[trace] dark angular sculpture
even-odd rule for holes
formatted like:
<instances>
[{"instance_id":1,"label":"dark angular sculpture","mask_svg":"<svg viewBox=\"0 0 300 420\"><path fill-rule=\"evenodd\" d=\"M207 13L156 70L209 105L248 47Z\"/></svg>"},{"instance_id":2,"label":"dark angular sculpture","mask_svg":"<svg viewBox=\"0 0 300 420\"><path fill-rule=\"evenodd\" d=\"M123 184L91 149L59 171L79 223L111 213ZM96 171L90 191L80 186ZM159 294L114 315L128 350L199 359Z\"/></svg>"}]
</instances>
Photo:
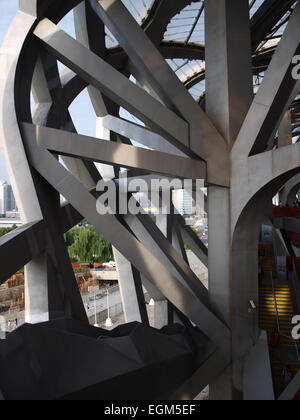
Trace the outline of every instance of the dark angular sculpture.
<instances>
[{"instance_id":1,"label":"dark angular sculpture","mask_svg":"<svg viewBox=\"0 0 300 420\"><path fill-rule=\"evenodd\" d=\"M5 400L43 400L78 399L82 400L125 399L139 400L168 398L179 386L193 374L199 354L203 353L207 341L203 335L195 329L190 329L174 324L159 331L138 323L132 323L118 327L111 332L89 326L77 321L59 320L35 325L26 324L7 336L7 340L0 342L0 388Z\"/></svg>"}]
</instances>

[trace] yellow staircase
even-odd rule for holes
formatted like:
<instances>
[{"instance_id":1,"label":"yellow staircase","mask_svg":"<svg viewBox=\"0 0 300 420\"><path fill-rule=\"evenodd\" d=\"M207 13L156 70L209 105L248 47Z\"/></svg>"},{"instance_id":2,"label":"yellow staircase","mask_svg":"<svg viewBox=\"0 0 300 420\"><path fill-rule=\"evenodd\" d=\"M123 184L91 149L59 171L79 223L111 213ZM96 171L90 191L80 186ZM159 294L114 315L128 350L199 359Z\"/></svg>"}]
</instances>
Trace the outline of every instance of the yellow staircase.
<instances>
[{"instance_id":1,"label":"yellow staircase","mask_svg":"<svg viewBox=\"0 0 300 420\"><path fill-rule=\"evenodd\" d=\"M289 372L295 375L300 371L300 363L296 361L288 361L290 358L289 354L294 354L292 349L296 350L295 343L291 335L293 326L292 323L292 319L295 314L295 310L292 297L292 292L288 285L279 285L275 287L275 294L272 287L262 286L260 290L259 324L261 329L267 331L269 336L279 324L279 326L281 337L282 348L278 358L278 354L274 353L275 360L271 360L275 395L279 397L285 387L283 376L284 372ZM296 354L291 358L297 360ZM277 318L277 310L278 312L278 321ZM283 358L286 360L278 360Z\"/></svg>"},{"instance_id":2,"label":"yellow staircase","mask_svg":"<svg viewBox=\"0 0 300 420\"><path fill-rule=\"evenodd\" d=\"M274 295L273 288L264 286L260 288L260 308L259 312L260 328L267 331L268 333L272 333L276 327L278 329L276 306L277 303L279 327L281 334L286 337L282 337L282 345L288 347L295 347L295 342L292 338L291 334L293 326L292 323L292 318L296 315L292 297L292 293L288 285L279 285L275 287L275 297Z\"/></svg>"}]
</instances>

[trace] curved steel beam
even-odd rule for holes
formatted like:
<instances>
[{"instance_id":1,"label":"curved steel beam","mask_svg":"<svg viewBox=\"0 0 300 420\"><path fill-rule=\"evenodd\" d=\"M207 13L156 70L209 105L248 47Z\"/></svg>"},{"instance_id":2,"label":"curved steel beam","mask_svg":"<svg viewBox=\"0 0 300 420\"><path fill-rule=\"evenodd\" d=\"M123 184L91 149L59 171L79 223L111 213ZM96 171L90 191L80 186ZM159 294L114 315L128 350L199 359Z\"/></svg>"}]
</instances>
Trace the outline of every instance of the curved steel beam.
<instances>
[{"instance_id":1,"label":"curved steel beam","mask_svg":"<svg viewBox=\"0 0 300 420\"><path fill-rule=\"evenodd\" d=\"M276 49L275 47L272 47L253 55L253 73L254 75L261 72L266 70L271 60ZM205 79L205 69L202 72L195 74L185 81L184 84L187 89L191 88ZM199 52L199 58L194 59L201 59L202 53ZM203 48L203 54L205 54L204 47ZM196 48L194 51L196 57Z\"/></svg>"},{"instance_id":2,"label":"curved steel beam","mask_svg":"<svg viewBox=\"0 0 300 420\"><path fill-rule=\"evenodd\" d=\"M188 44L181 42L165 42L165 41L160 44L159 49L165 59L174 59L178 58L178 59L201 60L205 61L205 49L204 45L196 44Z\"/></svg>"},{"instance_id":3,"label":"curved steel beam","mask_svg":"<svg viewBox=\"0 0 300 420\"><path fill-rule=\"evenodd\" d=\"M176 42L172 41L168 42L164 41L157 47L165 59L173 59L177 58L180 59L201 60L205 60L205 49L204 45L194 44L188 44L181 42ZM121 69L126 64L127 60L127 56L124 51L120 46L116 46L107 50L107 54L106 58L107 62L116 68Z\"/></svg>"}]
</instances>

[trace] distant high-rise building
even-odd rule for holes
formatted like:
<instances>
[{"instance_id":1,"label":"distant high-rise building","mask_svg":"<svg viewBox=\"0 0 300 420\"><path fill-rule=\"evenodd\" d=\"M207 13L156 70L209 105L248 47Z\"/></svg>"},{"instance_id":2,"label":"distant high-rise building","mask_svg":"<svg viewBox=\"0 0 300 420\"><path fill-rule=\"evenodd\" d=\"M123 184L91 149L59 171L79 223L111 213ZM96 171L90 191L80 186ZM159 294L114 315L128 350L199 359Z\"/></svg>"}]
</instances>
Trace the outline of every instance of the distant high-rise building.
<instances>
[{"instance_id":1,"label":"distant high-rise building","mask_svg":"<svg viewBox=\"0 0 300 420\"><path fill-rule=\"evenodd\" d=\"M16 203L15 199L11 185L9 185L7 186L6 195L6 213L8 210L8 212L16 210Z\"/></svg>"},{"instance_id":2,"label":"distant high-rise building","mask_svg":"<svg viewBox=\"0 0 300 420\"><path fill-rule=\"evenodd\" d=\"M6 181L0 181L0 215L5 215L7 211L8 212L16 210L16 204L12 188Z\"/></svg>"}]
</instances>

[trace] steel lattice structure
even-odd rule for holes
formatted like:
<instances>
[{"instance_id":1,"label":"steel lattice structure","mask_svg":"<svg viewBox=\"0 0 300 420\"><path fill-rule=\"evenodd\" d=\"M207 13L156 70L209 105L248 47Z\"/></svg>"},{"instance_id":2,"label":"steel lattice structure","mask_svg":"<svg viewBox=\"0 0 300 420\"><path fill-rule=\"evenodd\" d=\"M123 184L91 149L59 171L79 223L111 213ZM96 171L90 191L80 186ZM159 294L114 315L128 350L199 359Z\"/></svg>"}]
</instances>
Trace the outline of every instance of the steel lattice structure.
<instances>
[{"instance_id":1,"label":"steel lattice structure","mask_svg":"<svg viewBox=\"0 0 300 420\"><path fill-rule=\"evenodd\" d=\"M34 323L65 318L81 323L88 322L62 235L84 218L112 243L118 265L125 313L128 321L141 321L147 330L148 322L142 284L158 304L167 301L197 344L197 356L192 365L184 359L183 368L172 374L164 390L160 389L161 397L195 398L206 385L211 384L211 398L234 399L243 396L244 359L258 340L258 313L249 312L249 301L258 302L257 268L259 230L275 194L286 185L286 197L299 186L300 159L299 136L299 100L300 82L292 77L292 60L300 51L300 2L293 0L265 0L249 15L249 2L245 0L195 0L155 0L142 22L138 22L120 0L20 0L20 9L6 37L1 58L1 134L7 164L24 226L0 240L1 284L22 267L26 265L26 321ZM147 216L115 215L99 216L96 210L96 184L103 177L113 179L117 185L119 167L126 168L131 177L153 174L177 178L204 178L208 188L207 207L209 218L209 251L179 215L161 216L156 224ZM69 111L70 105L86 87L97 117L97 140L77 133ZM175 41L165 36L173 19L192 3L198 12L183 40ZM209 291L202 285L188 264L184 244L188 245L209 270ZM141 353L151 340L161 349L170 349L163 339L148 330L133 341ZM177 77L180 65L172 70L166 60L200 60L204 65ZM74 9L76 40L60 28L60 20ZM199 19L205 20L205 46L190 41ZM120 118L120 106L144 123L143 127ZM205 90L194 100L191 90L205 79ZM68 388L57 395L46 394L54 399L78 393ZM107 30L119 44L107 47ZM82 388L106 381L99 375L92 383L82 384ZM77 331L77 327L55 324L56 328ZM22 334L44 334L33 327ZM157 357L150 363L170 363ZM60 194L69 203L61 207ZM133 146L133 139L148 148ZM58 61L66 67L60 73ZM86 335L97 336L92 328ZM126 358L136 357L129 353L126 346ZM47 337L48 346L56 344ZM37 106L32 109L32 95ZM253 96L253 79L257 85ZM256 2L250 1L250 11ZM113 397L99 393L98 397ZM165 374L163 369L156 379ZM121 384L126 388L126 377Z\"/></svg>"}]
</instances>

